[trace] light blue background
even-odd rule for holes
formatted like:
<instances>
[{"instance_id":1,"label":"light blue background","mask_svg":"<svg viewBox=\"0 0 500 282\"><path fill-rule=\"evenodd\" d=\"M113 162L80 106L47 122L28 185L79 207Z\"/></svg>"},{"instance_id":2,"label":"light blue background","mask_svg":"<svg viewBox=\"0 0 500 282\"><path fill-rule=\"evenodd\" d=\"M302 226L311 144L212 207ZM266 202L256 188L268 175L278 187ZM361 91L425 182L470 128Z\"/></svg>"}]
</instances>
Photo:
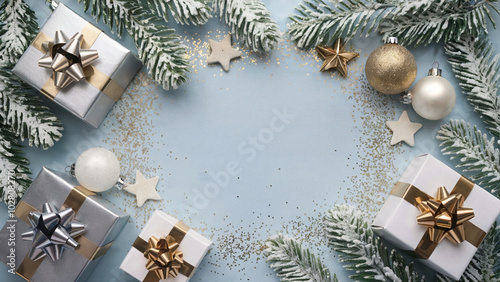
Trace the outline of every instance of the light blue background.
<instances>
[{"instance_id":1,"label":"light blue background","mask_svg":"<svg viewBox=\"0 0 500 282\"><path fill-rule=\"evenodd\" d=\"M277 50L263 56L250 53L243 48L243 58L233 61L229 73L222 72L220 66L206 66L207 47L205 43L208 38L220 40L230 29L216 18L203 27L178 27L178 32L185 38L193 68L189 82L174 91L164 91L148 79L143 70L98 130L92 128L51 102L46 103L61 119L65 128L63 138L49 150L25 148L34 177L43 165L59 171L74 162L79 154L90 147L102 146L115 152L121 160L123 174L133 179L135 169L140 169L147 177L160 176L158 189L164 200L157 202L148 201L142 208L135 207L133 195L111 189L101 195L130 214L132 218L94 272L90 281L134 281L118 268L130 246L153 211L161 209L184 221L215 242L191 281L278 281L261 252L262 241L269 235L284 232L304 240L342 280L347 281L349 273L343 270L335 255L327 248L321 232L321 216L329 208L341 203L354 204L365 210L368 218L373 218L396 180L414 156L429 152L451 166L456 164L441 154L435 137L440 125L452 118L464 119L483 128L482 123L461 92L448 64L441 44L410 49L418 63L417 81L426 75L434 60L440 61L444 76L453 84L457 92L457 105L453 113L442 121L428 122L417 116L410 106L399 104L397 98L375 94L366 84L363 70L367 55L382 43L378 35L354 38L346 47L359 53L361 57L348 64L349 77L345 79L335 74L318 72L321 62L314 53L298 50L285 39ZM416 146L412 148L405 145L389 146L390 132L384 125L385 121L397 119L403 110L407 110L412 121L423 123L423 127L416 135ZM251 157L249 138L269 133L270 122L284 109L295 117L254 151L256 156ZM215 183L211 176L225 170L228 163L239 163L239 171L225 184L202 202L198 196L206 186ZM265 0L267 6L283 32L286 28L287 17L301 1ZM28 0L43 25L50 12L42 1ZM61 1L90 21L94 22L75 0ZM18 277L8 274L2 265L0 281L24 281ZM489 27L496 50L500 50L499 32ZM114 37L136 53L132 40L127 35L120 39ZM6 221L6 207L1 205L0 221ZM99 23L100 28L109 34L109 29ZM237 39L233 39L236 47L242 48ZM495 15L495 20L500 23L500 17Z\"/></svg>"}]
</instances>

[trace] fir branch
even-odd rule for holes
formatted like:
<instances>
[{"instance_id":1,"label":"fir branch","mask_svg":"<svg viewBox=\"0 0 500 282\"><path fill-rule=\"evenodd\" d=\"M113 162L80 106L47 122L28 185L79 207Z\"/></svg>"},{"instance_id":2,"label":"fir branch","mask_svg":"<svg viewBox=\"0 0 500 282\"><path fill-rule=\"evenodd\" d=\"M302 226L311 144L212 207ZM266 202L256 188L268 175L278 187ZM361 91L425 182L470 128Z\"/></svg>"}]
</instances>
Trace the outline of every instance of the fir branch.
<instances>
[{"instance_id":1,"label":"fir branch","mask_svg":"<svg viewBox=\"0 0 500 282\"><path fill-rule=\"evenodd\" d=\"M185 25L186 24L201 25L206 24L211 17L211 9L209 4L210 0L147 0L147 4L151 12L162 18L168 23L168 14L167 10L170 10L170 12L177 23Z\"/></svg>"},{"instance_id":2,"label":"fir branch","mask_svg":"<svg viewBox=\"0 0 500 282\"><path fill-rule=\"evenodd\" d=\"M463 93L464 93L476 112L480 113L480 117L483 119L489 132L497 138L500 138L500 101L498 97L500 76L499 67L500 54L494 54L496 53L492 47L492 43L485 36L475 41L473 37L467 36L458 41L448 42L445 46L445 51L448 56L448 60L455 74Z\"/></svg>"},{"instance_id":3,"label":"fir branch","mask_svg":"<svg viewBox=\"0 0 500 282\"><path fill-rule=\"evenodd\" d=\"M220 17L231 27L232 33L236 35L236 38L241 39L244 45L256 52L263 51L268 51L275 48L281 35L278 25L272 18L270 13L262 2L258 0L214 0L214 11L219 11Z\"/></svg>"},{"instance_id":4,"label":"fir branch","mask_svg":"<svg viewBox=\"0 0 500 282\"><path fill-rule=\"evenodd\" d=\"M341 253L338 259L342 262L347 263L344 267L349 270L357 272L349 277L355 280L403 281L425 281L424 277L420 278L418 273L413 268L413 263L406 264L401 254L396 249L389 252L385 246L380 242L380 238L374 234L365 218L365 215L359 210L351 206L343 205L336 205L335 208L328 211L324 219L325 229L327 239L334 250Z\"/></svg>"},{"instance_id":5,"label":"fir branch","mask_svg":"<svg viewBox=\"0 0 500 282\"><path fill-rule=\"evenodd\" d=\"M138 53L140 59L148 69L153 78L167 90L171 88L175 89L187 80L186 74L189 69L189 64L187 60L186 47L180 42L180 38L173 29L160 24L162 20L158 16L152 15L148 9L144 7L134 0L78 0L83 3L85 12L91 7L92 14L96 20L100 19L119 35L126 29L134 40Z\"/></svg>"},{"instance_id":6,"label":"fir branch","mask_svg":"<svg viewBox=\"0 0 500 282\"><path fill-rule=\"evenodd\" d=\"M266 248L263 253L267 256L267 261L281 279L281 281L300 281L323 282L336 282L338 281L335 274L332 279L329 269L308 249L303 249L301 242L281 234L277 234L268 238L265 243Z\"/></svg>"},{"instance_id":7,"label":"fir branch","mask_svg":"<svg viewBox=\"0 0 500 282\"><path fill-rule=\"evenodd\" d=\"M35 14L23 0L4 0L0 5L0 23L4 23L0 25L0 67L4 67L8 65L15 64L36 35L38 27Z\"/></svg>"},{"instance_id":8,"label":"fir branch","mask_svg":"<svg viewBox=\"0 0 500 282\"><path fill-rule=\"evenodd\" d=\"M309 1L305 1L296 8L298 14L288 16L292 22L288 27L288 32L292 40L300 48L310 48L322 44L331 45L336 38L345 36L346 40L351 38L358 32L372 32L374 25L368 26L372 17L377 17L382 16L387 13L385 5L371 0L342 1L338 3L335 1L315 0Z\"/></svg>"},{"instance_id":9,"label":"fir branch","mask_svg":"<svg viewBox=\"0 0 500 282\"><path fill-rule=\"evenodd\" d=\"M500 281L500 226L495 222L479 247L476 253L459 281L462 282L496 282ZM439 274L437 276L439 281L448 282L456 281Z\"/></svg>"},{"instance_id":10,"label":"fir branch","mask_svg":"<svg viewBox=\"0 0 500 282\"><path fill-rule=\"evenodd\" d=\"M291 24L288 29L291 38L299 48L310 48L320 44L332 44L336 38L343 37L348 40L358 34L368 34L376 30L387 36L397 36L401 44L426 44L433 42L456 40L465 32L475 35L487 33L486 24L488 20L494 23L490 10L499 11L491 4L497 0L487 1L457 1L435 0L406 1L392 0L379 1L373 0L306 0L296 9L298 14L290 15Z\"/></svg>"},{"instance_id":11,"label":"fir branch","mask_svg":"<svg viewBox=\"0 0 500 282\"><path fill-rule=\"evenodd\" d=\"M23 155L23 153L18 144L16 135L12 132L10 127L0 124L0 195L1 193L0 201L8 202L7 195L8 197L7 189L12 189L16 194L16 201L18 202L24 194L24 193L31 183L30 172L28 166L28 160Z\"/></svg>"},{"instance_id":12,"label":"fir branch","mask_svg":"<svg viewBox=\"0 0 500 282\"><path fill-rule=\"evenodd\" d=\"M499 150L495 148L495 140L493 137L490 139L474 126L473 128L464 121L453 120L448 124L444 124L438 132L437 139L442 141L440 145L444 155L451 155L451 159L459 158L460 164L456 167L463 167L465 172L476 172L470 178L484 188L491 191L495 196L500 197L500 159Z\"/></svg>"},{"instance_id":13,"label":"fir branch","mask_svg":"<svg viewBox=\"0 0 500 282\"><path fill-rule=\"evenodd\" d=\"M495 25L490 9L498 13L500 12L492 5L497 0L456 1L438 0L430 1L431 5L424 10L417 13L396 14L392 17L388 17L380 23L379 30L385 37L390 36L397 36L400 40L400 44L405 44L417 46L422 44L426 45L432 42L449 41L459 41L462 35L466 33L471 36L477 36L488 33L487 26L488 19Z\"/></svg>"},{"instance_id":14,"label":"fir branch","mask_svg":"<svg viewBox=\"0 0 500 282\"><path fill-rule=\"evenodd\" d=\"M39 97L30 93L33 90L27 84L20 80L8 71L0 70L0 123L9 126L14 134L23 140L28 138L29 146L34 146L46 149L54 145L54 142L59 140L62 136L61 132L63 129L60 120L44 106L41 106L41 101Z\"/></svg>"}]
</instances>

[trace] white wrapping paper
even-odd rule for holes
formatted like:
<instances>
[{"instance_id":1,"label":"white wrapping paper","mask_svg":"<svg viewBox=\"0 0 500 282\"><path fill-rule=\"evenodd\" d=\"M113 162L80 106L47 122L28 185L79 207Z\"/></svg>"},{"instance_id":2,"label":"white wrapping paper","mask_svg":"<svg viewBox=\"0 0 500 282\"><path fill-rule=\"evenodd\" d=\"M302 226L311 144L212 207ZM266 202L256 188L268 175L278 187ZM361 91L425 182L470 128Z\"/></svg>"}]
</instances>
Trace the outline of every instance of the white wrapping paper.
<instances>
[{"instance_id":1,"label":"white wrapping paper","mask_svg":"<svg viewBox=\"0 0 500 282\"><path fill-rule=\"evenodd\" d=\"M402 198L390 195L375 219L372 226L374 231L400 249L413 251L421 240L427 228L418 224L416 219L420 212L417 208ZM435 198L438 186L445 186L449 193L462 176L432 156L427 154L415 158L411 163L399 181L411 184L431 196ZM456 245L445 239L439 243L428 259L418 259L423 263L437 271L454 279L459 279L477 250L475 246L466 241ZM487 232L500 213L500 200L495 197L477 185L476 184L464 203L464 207L473 208L475 216L469 221L486 232Z\"/></svg>"},{"instance_id":2,"label":"white wrapping paper","mask_svg":"<svg viewBox=\"0 0 500 282\"><path fill-rule=\"evenodd\" d=\"M189 230L181 242L178 250L183 252L184 260L197 268L210 248L212 242L192 229ZM167 236L177 223L179 221L171 216L161 211L156 210L151 217L139 235L143 240L147 241L152 236L159 238L162 236ZM132 247L127 254L120 267L120 268L128 273L135 278L141 281L145 278L148 273L148 271L145 266L148 260L145 258L143 253ZM182 282L189 281L189 278L181 274L180 274L175 278L170 278L159 281L178 282Z\"/></svg>"}]
</instances>

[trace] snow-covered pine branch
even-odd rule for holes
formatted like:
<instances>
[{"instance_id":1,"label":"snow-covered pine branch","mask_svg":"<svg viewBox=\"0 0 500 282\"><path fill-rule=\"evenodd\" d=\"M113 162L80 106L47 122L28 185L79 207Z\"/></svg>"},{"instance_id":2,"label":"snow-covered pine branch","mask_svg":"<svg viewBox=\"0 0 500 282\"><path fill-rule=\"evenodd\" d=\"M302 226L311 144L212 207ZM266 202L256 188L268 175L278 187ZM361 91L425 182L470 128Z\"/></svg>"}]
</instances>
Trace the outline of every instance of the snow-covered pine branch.
<instances>
[{"instance_id":1,"label":"snow-covered pine branch","mask_svg":"<svg viewBox=\"0 0 500 282\"><path fill-rule=\"evenodd\" d=\"M448 60L453 70L461 88L468 100L484 121L489 132L497 138L500 138L500 111L499 86L500 77L499 66L500 54L495 54L492 44L486 37L482 37L476 40L469 36L463 36L461 40L449 42L445 45L445 51L448 56Z\"/></svg>"},{"instance_id":2,"label":"snow-covered pine branch","mask_svg":"<svg viewBox=\"0 0 500 282\"><path fill-rule=\"evenodd\" d=\"M150 11L161 17L168 22L168 11L172 15L175 21L180 24L204 25L212 17L211 13L210 0L146 0Z\"/></svg>"},{"instance_id":3,"label":"snow-covered pine branch","mask_svg":"<svg viewBox=\"0 0 500 282\"><path fill-rule=\"evenodd\" d=\"M36 22L36 17L34 11L30 9L26 3L22 0L4 0L0 5L0 33L0 67L4 67L8 65L12 65L16 63L37 33L38 26Z\"/></svg>"},{"instance_id":4,"label":"snow-covered pine branch","mask_svg":"<svg viewBox=\"0 0 500 282\"><path fill-rule=\"evenodd\" d=\"M371 32L374 26L372 25L368 26L370 19L374 16L379 16L386 11L382 9L383 5L372 0L364 0L344 1L337 3L337 1L311 0L299 5L296 10L299 14L293 14L289 16L291 22L288 26L288 33L293 41L300 48L311 48L321 44L331 45L336 38L340 37L351 38L358 32Z\"/></svg>"},{"instance_id":5,"label":"snow-covered pine branch","mask_svg":"<svg viewBox=\"0 0 500 282\"><path fill-rule=\"evenodd\" d=\"M500 226L495 222L479 247L471 262L469 264L466 270L459 281L462 282L496 282L500 281ZM437 276L439 281L444 282L451 282L456 281L438 274Z\"/></svg>"},{"instance_id":6,"label":"snow-covered pine branch","mask_svg":"<svg viewBox=\"0 0 500 282\"><path fill-rule=\"evenodd\" d=\"M189 64L186 58L186 47L180 41L180 37L176 34L174 29L161 25L162 19L155 15L152 15L148 8L143 7L134 0L78 0L84 3L85 10L92 6L92 14L97 20L102 19L104 23L121 35L125 29L134 39L137 50L140 59L149 70L149 72L158 83L165 89L175 89L187 80L186 74L189 70Z\"/></svg>"},{"instance_id":7,"label":"snow-covered pine branch","mask_svg":"<svg viewBox=\"0 0 500 282\"><path fill-rule=\"evenodd\" d=\"M62 136L61 132L63 129L60 120L46 107L41 105L41 101L38 95L34 95L30 86L20 80L8 71L0 70L0 123L9 126L14 134L23 140L28 138L29 146L34 146L45 149L53 146Z\"/></svg>"},{"instance_id":8,"label":"snow-covered pine branch","mask_svg":"<svg viewBox=\"0 0 500 282\"><path fill-rule=\"evenodd\" d=\"M401 44L409 44L418 45L432 42L456 40L465 32L475 35L486 33L486 22L489 20L494 23L490 10L499 11L490 3L494 1L457 1L427 0L411 1L389 0L378 1L374 0L307 0L297 8L297 14L290 15L291 23L288 28L288 33L299 48L310 48L320 44L332 44L336 38L341 37L348 39L358 34L368 34L377 30L385 36L397 36Z\"/></svg>"},{"instance_id":9,"label":"snow-covered pine branch","mask_svg":"<svg viewBox=\"0 0 500 282\"><path fill-rule=\"evenodd\" d=\"M379 30L385 37L390 36L394 36L398 37L400 44L417 46L422 44L426 45L432 42L449 41L459 41L461 37L464 33L475 37L487 33L487 23L489 19L494 24L495 23L491 15L491 10L499 13L497 8L492 4L497 0L489 1L452 1L432 0L430 5L423 10L413 13L402 14L394 13L392 17L387 17L379 24Z\"/></svg>"},{"instance_id":10,"label":"snow-covered pine branch","mask_svg":"<svg viewBox=\"0 0 500 282\"><path fill-rule=\"evenodd\" d=\"M18 138L11 132L11 128L8 126L0 124L0 195L1 193L0 202L7 200L7 194L6 192L8 188L12 188L16 194L16 200L19 201L24 194L25 191L31 183L30 172L28 166L28 160L23 156L23 152L17 142Z\"/></svg>"},{"instance_id":11,"label":"snow-covered pine branch","mask_svg":"<svg viewBox=\"0 0 500 282\"><path fill-rule=\"evenodd\" d=\"M424 277L419 278L420 276L417 271L413 270L413 263L407 264L400 253L395 250L389 252L385 246L380 242L380 238L374 234L365 218L365 216L361 211L354 207L343 204L344 205L337 205L332 209L327 212L324 221L326 236L329 241L329 245L336 251L340 253L339 260L345 263L344 268L355 271L355 273L349 277L359 281L371 280L386 281L425 281Z\"/></svg>"},{"instance_id":12,"label":"snow-covered pine branch","mask_svg":"<svg viewBox=\"0 0 500 282\"><path fill-rule=\"evenodd\" d=\"M226 23L231 27L232 33L236 35L236 38L241 39L244 45L256 52L264 51L268 51L275 48L281 36L281 33L277 24L272 18L270 13L262 2L258 0L214 0L213 5L214 11L218 11L221 19L223 18Z\"/></svg>"},{"instance_id":13,"label":"snow-covered pine branch","mask_svg":"<svg viewBox=\"0 0 500 282\"><path fill-rule=\"evenodd\" d=\"M459 167L463 167L465 172L475 172L470 178L484 188L491 191L495 196L500 197L500 155L499 150L494 147L496 143L494 137L490 139L474 126L473 128L464 121L451 120L449 124L444 124L438 132L437 139L441 141L442 152L446 155L451 155L451 159L459 158L460 162Z\"/></svg>"},{"instance_id":14,"label":"snow-covered pine branch","mask_svg":"<svg viewBox=\"0 0 500 282\"><path fill-rule=\"evenodd\" d=\"M287 236L280 234L269 236L265 243L264 255L266 256L271 268L276 272L281 281L289 281L332 282L336 282L338 281L335 275L332 277L327 267L308 249L304 249L301 244L301 242Z\"/></svg>"}]
</instances>

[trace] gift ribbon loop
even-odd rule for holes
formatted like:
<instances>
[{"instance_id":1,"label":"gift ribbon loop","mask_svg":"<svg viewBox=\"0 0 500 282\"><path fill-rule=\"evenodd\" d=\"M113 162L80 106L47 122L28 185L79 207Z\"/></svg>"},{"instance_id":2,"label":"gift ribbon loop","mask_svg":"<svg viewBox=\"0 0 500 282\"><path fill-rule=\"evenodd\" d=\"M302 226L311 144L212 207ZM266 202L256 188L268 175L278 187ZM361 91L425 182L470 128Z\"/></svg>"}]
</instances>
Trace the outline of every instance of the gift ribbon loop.
<instances>
[{"instance_id":1,"label":"gift ribbon loop","mask_svg":"<svg viewBox=\"0 0 500 282\"><path fill-rule=\"evenodd\" d=\"M182 252L178 251L179 244L189 230L189 227L180 220L169 233L166 237L160 237L159 239L153 236L150 237L147 242L142 238L138 236L132 246L144 255L148 259L146 267L149 271L145 278L142 280L145 282L157 282L170 277L174 278L179 274L189 277L194 273L195 267L184 260Z\"/></svg>"},{"instance_id":2,"label":"gift ribbon loop","mask_svg":"<svg viewBox=\"0 0 500 282\"><path fill-rule=\"evenodd\" d=\"M91 65L83 67L84 76L87 82L97 89L101 91L107 96L114 101L117 101L125 91L121 86L107 75ZM88 22L79 33L84 36L81 43L81 49L90 49L101 33L102 31ZM52 74L42 87L40 91L46 96L54 101L54 99L61 89L55 86L56 82ZM40 31L31 45L41 52L46 53L45 48L50 45L44 42L54 41L54 39Z\"/></svg>"},{"instance_id":3,"label":"gift ribbon loop","mask_svg":"<svg viewBox=\"0 0 500 282\"><path fill-rule=\"evenodd\" d=\"M108 243L107 245L101 246L94 243L82 235L75 237L76 242L79 246L74 249L76 253L88 260L94 260L105 254L112 244L113 242ZM87 197L96 194L80 186L76 186L71 191L63 204L61 209L66 209L71 208L74 212L76 214ZM30 254L28 253L16 270L16 273L28 281L32 279L38 268L45 259L34 260L30 258ZM26 202L22 200L18 204L15 211L15 216L28 224L30 224L29 215L35 212L39 212L38 210Z\"/></svg>"},{"instance_id":4,"label":"gift ribbon loop","mask_svg":"<svg viewBox=\"0 0 500 282\"><path fill-rule=\"evenodd\" d=\"M434 198L411 184L400 182L397 183L391 192L392 195L403 199L417 208L422 212L418 220L425 226L427 223L428 228L415 249L409 252L413 256L425 259L429 258L441 240L446 237L454 243L458 243L462 241L466 241L478 248L487 233L470 222L472 209L467 209L462 207L464 201L469 195L474 187L474 183L462 176L460 178L449 194L444 187L439 189L436 198Z\"/></svg>"}]
</instances>

